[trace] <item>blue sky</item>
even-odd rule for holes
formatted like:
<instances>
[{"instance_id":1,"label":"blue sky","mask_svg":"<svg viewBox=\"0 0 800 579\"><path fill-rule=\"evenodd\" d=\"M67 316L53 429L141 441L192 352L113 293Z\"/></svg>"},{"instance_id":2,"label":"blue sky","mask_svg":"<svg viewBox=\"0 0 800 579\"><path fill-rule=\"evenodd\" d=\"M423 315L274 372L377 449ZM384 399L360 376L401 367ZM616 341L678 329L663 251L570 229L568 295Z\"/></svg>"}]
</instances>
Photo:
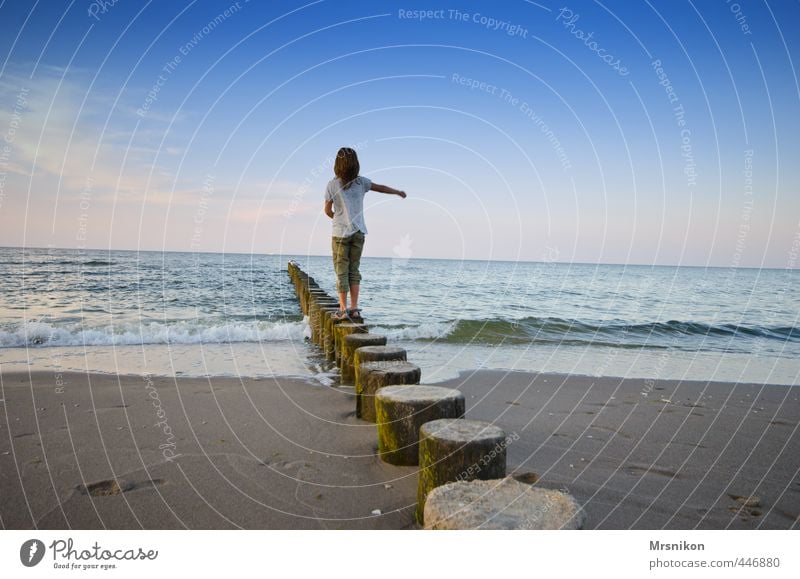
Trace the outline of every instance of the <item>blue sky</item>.
<instances>
[{"instance_id":1,"label":"blue sky","mask_svg":"<svg viewBox=\"0 0 800 579\"><path fill-rule=\"evenodd\" d=\"M321 211L325 185L332 175L330 160L340 146L357 146L365 176L408 191L408 200L372 193L367 197L368 255L385 256L768 267L795 267L800 243L798 40L793 32L800 20L798 2L536 2L211 2L72 2L7 1L0 4L0 147L0 245L320 254L329 252L330 223Z\"/></svg>"}]
</instances>

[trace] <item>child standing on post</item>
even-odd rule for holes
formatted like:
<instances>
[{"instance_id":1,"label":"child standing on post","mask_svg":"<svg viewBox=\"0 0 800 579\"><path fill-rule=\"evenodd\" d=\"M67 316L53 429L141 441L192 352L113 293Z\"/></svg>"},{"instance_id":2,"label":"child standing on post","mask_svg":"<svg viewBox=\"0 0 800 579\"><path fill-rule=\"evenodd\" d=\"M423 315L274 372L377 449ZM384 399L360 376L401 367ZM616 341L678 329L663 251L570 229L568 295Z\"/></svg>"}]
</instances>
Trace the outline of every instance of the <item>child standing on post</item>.
<instances>
[{"instance_id":1,"label":"child standing on post","mask_svg":"<svg viewBox=\"0 0 800 579\"><path fill-rule=\"evenodd\" d=\"M367 231L363 216L363 200L367 191L374 191L406 197L406 193L387 186L376 184L369 179L359 175L360 167L356 152L351 148L342 148L338 151L334 166L335 178L330 181L326 187L324 213L333 220L332 246L333 260L339 300L339 310L335 315L336 319L343 319L349 317L361 317L358 302L361 276L359 270L360 260ZM349 289L351 309L347 309L347 299Z\"/></svg>"}]
</instances>

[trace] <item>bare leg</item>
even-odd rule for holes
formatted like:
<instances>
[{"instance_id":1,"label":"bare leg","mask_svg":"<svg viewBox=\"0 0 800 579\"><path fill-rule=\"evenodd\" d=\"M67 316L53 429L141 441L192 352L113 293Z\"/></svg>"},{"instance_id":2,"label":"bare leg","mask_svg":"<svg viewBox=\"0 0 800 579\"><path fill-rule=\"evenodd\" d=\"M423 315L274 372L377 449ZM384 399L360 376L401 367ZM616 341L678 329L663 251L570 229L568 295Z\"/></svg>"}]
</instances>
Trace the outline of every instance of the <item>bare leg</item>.
<instances>
[{"instance_id":1,"label":"bare leg","mask_svg":"<svg viewBox=\"0 0 800 579\"><path fill-rule=\"evenodd\" d=\"M342 311L346 311L347 307L347 292L345 291L343 292L338 292L339 302L339 309Z\"/></svg>"},{"instance_id":2,"label":"bare leg","mask_svg":"<svg viewBox=\"0 0 800 579\"><path fill-rule=\"evenodd\" d=\"M358 305L359 292L360 288L360 284L356 283L350 285L351 302L351 309L357 309Z\"/></svg>"}]
</instances>

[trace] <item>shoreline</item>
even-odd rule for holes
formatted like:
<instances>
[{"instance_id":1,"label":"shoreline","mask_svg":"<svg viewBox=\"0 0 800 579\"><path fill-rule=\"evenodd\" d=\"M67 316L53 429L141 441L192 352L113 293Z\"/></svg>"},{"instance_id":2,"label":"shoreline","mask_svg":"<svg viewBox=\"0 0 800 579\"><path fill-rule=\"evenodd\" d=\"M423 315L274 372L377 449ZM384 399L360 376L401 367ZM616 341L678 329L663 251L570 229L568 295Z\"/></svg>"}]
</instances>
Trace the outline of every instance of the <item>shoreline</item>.
<instances>
[{"instance_id":1,"label":"shoreline","mask_svg":"<svg viewBox=\"0 0 800 579\"><path fill-rule=\"evenodd\" d=\"M635 379L660 379L690 382L744 384L763 384L792 387L798 385L797 362L792 358L758 359L736 354L693 353L643 353L638 350L565 346L541 346L532 348L486 344L454 344L442 342L405 340L392 337L390 342L405 349L422 370L422 379L432 384L458 378L460 374L483 370L602 378ZM240 376L267 378L315 379L326 386L336 380L335 369L325 358L319 348L302 337L276 341L197 344L154 344L93 346L89 347L61 346L0 348L0 369L13 372L41 371L46 372L91 372L109 375L141 375L144 368L153 375L168 378L172 376L199 378L236 378Z\"/></svg>"},{"instance_id":2,"label":"shoreline","mask_svg":"<svg viewBox=\"0 0 800 579\"><path fill-rule=\"evenodd\" d=\"M0 510L4 528L142 528L412 529L417 468L386 465L377 458L374 426L355 419L352 388L315 385L312 378L194 378L62 372L60 387L53 372L3 372L0 450ZM588 529L679 528L787 529L800 527L800 391L790 386L602 377L475 369L436 384L461 389L467 401L467 417L493 422L517 438L508 448L508 473L536 472L543 487L567 488L588 511Z\"/></svg>"},{"instance_id":3,"label":"shoreline","mask_svg":"<svg viewBox=\"0 0 800 579\"><path fill-rule=\"evenodd\" d=\"M533 376L557 379L608 380L652 382L665 382L689 385L745 386L756 387L797 389L800 394L800 384L783 384L776 382L767 382L763 383L751 381L734 382L723 380L704 380L696 378L648 378L637 376L618 376L613 374L597 375L572 372L554 372L526 370L511 368L495 368L486 367L454 370L452 376L426 381L424 371L421 383L439 386L460 381L466 376L484 372L508 375ZM117 372L102 370L93 370L85 372L79 372L73 369L63 370L44 368L30 368L30 374L41 374L50 376L60 374L91 375L126 378L140 378L146 375L152 378L187 380L253 380L257 381L272 380L300 381L315 386L332 386L330 376L338 376L333 369L327 372L314 373L310 368L307 373L277 373L246 376L228 373L188 374L179 373L175 374L147 371L137 371ZM2 370L7 374L22 374L28 371L13 367L11 370Z\"/></svg>"},{"instance_id":4,"label":"shoreline","mask_svg":"<svg viewBox=\"0 0 800 579\"><path fill-rule=\"evenodd\" d=\"M494 368L472 368L455 371L456 376L438 379L434 381L426 381L424 374L421 383L440 386L463 381L468 377L480 373L528 376L558 379L604 380L678 383L685 385L710 385L730 387L756 387L797 389L800 395L800 384L762 383L751 381L734 382L722 380L705 380L693 378L682 379L672 378L658 378L654 379L632 376L619 376L611 374L599 375L544 371L532 371L520 369ZM269 380L282 381L300 381L315 387L327 386L340 387L339 385L320 382L311 370L306 374L277 373L260 375L244 376L225 373L213 373L193 375L179 374L174 375L151 371L133 372L116 372L101 370L95 370L80 372L71 369L62 371L46 368L31 368L30 373L36 375L74 374L139 379L146 375L152 378L186 380L244 380L265 381ZM4 371L8 374L22 374L26 372L17 368ZM322 373L325 377L337 372L332 368L330 372ZM345 384L342 388L350 388Z\"/></svg>"}]
</instances>

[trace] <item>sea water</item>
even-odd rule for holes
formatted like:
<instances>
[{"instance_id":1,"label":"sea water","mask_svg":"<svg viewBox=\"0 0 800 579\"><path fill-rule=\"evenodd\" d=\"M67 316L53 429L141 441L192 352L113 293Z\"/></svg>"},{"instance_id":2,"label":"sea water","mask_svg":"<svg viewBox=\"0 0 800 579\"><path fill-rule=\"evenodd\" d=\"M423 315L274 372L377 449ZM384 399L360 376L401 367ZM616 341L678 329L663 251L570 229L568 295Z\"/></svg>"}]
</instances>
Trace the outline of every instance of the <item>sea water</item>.
<instances>
[{"instance_id":1,"label":"sea water","mask_svg":"<svg viewBox=\"0 0 800 579\"><path fill-rule=\"evenodd\" d=\"M608 376L794 384L800 379L800 272L790 270L640 266L384 258L363 258L360 306L372 331L386 335L390 341L408 349L409 360L421 365L425 383L454 377L458 372L484 368ZM0 248L0 363L3 371L26 369L196 376L305 376L328 384L336 375L307 340L308 332L285 268L292 258L328 292L335 292L331 258L326 256L269 255Z\"/></svg>"}]
</instances>

